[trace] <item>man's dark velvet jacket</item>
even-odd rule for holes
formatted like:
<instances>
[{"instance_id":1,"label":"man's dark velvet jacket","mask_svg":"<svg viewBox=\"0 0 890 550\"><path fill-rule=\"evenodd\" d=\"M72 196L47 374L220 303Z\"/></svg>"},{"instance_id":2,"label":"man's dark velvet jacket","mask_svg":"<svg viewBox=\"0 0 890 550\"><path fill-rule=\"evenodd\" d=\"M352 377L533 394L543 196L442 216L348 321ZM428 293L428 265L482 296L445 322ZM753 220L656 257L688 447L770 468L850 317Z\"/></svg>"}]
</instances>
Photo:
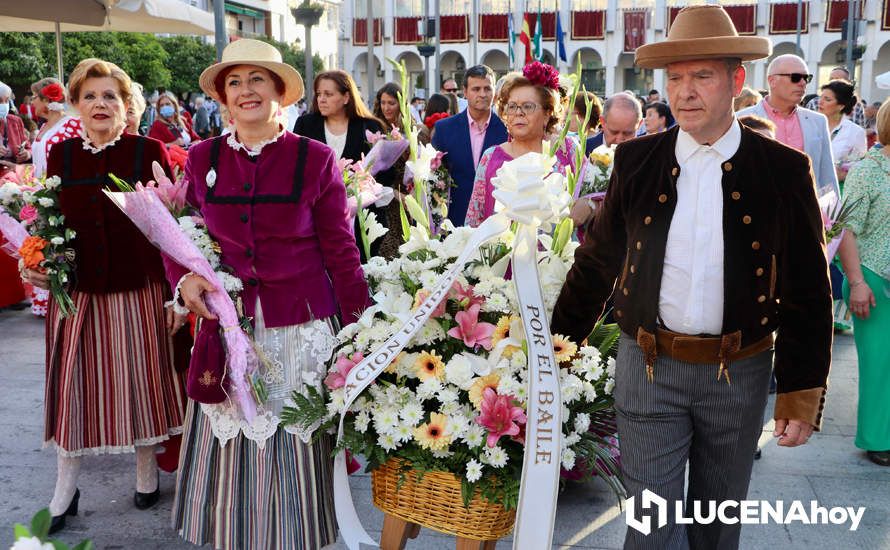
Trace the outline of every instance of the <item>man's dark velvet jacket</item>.
<instances>
[{"instance_id":1,"label":"man's dark velvet jacket","mask_svg":"<svg viewBox=\"0 0 890 550\"><path fill-rule=\"evenodd\" d=\"M803 154L743 127L741 143L734 157L722 164L724 255L724 295L723 334L738 338L743 348L776 331L775 366L778 389L775 418L804 420L818 427L821 419L832 344L832 305L821 217L808 158ZM677 200L677 180L680 169L675 156L678 128L621 144L616 151L615 164L605 201L578 251L553 313L552 332L569 335L578 343L586 337L614 289L614 315L622 330L633 337L656 332L660 290L667 238Z\"/></svg>"}]
</instances>

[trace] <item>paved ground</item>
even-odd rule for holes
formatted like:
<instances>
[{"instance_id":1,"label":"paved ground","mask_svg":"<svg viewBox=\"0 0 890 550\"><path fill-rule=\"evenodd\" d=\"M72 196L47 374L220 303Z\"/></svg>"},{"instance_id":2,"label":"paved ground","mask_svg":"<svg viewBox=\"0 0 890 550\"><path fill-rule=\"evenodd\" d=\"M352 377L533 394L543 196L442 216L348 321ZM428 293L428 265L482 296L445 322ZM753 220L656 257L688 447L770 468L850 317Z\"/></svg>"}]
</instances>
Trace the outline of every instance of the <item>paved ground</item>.
<instances>
[{"instance_id":1,"label":"paved ground","mask_svg":"<svg viewBox=\"0 0 890 550\"><path fill-rule=\"evenodd\" d=\"M857 391L856 355L851 336L839 336L835 344L835 356L824 429L805 448L779 450L771 438L772 423L765 425L762 439L763 459L755 464L749 498L771 500L818 500L822 506L864 506L868 507L858 531L850 532L846 526L772 525L743 527L742 547L748 549L890 549L890 471L873 465L853 445ZM47 505L52 495L55 473L55 454L42 448L44 357L43 323L26 312L0 312L0 507L0 550L12 544L12 523L27 521L36 510ZM191 549L168 527L174 477L161 475L162 502L152 511L137 511L133 506L134 456L126 455L85 459L80 486L82 493L79 516L70 520L62 539L71 544L89 536L99 549ZM560 497L554 549L620 549L625 529L623 516L605 485L570 486ZM370 503L370 478L360 474L351 479L360 515L377 536L382 516ZM409 543L408 549L436 550L454 548L453 540L425 529L418 539ZM498 544L498 549L510 548L509 539Z\"/></svg>"}]
</instances>

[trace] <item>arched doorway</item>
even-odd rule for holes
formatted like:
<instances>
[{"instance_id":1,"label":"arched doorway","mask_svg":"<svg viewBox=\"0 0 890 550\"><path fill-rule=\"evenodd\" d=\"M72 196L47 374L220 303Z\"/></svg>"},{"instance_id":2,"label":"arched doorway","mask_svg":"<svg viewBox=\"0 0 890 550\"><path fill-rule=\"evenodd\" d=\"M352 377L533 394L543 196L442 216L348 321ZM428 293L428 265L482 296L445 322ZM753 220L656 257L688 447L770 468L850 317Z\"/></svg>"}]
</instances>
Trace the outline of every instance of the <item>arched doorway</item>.
<instances>
[{"instance_id":1,"label":"arched doorway","mask_svg":"<svg viewBox=\"0 0 890 550\"><path fill-rule=\"evenodd\" d=\"M586 47L578 50L572 54L570 59L574 62L571 68L572 72L577 71L576 61L580 52L581 74L581 82L587 90L593 92L602 98L605 93L605 70L601 56L595 49Z\"/></svg>"},{"instance_id":2,"label":"arched doorway","mask_svg":"<svg viewBox=\"0 0 890 550\"><path fill-rule=\"evenodd\" d=\"M495 72L497 79L511 71L508 55L499 49L493 49L484 53L481 59L481 63L491 68Z\"/></svg>"},{"instance_id":3,"label":"arched doorway","mask_svg":"<svg viewBox=\"0 0 890 550\"><path fill-rule=\"evenodd\" d=\"M818 87L828 82L830 78L830 72L835 67L846 65L846 45L845 41L838 40L828 44L823 50L817 70L816 75L816 83ZM852 79L856 81L860 80L860 65L858 61L854 62L855 70Z\"/></svg>"},{"instance_id":4,"label":"arched doorway","mask_svg":"<svg viewBox=\"0 0 890 550\"><path fill-rule=\"evenodd\" d=\"M654 87L654 71L650 69L645 69L635 66L634 61L634 54L630 53L623 53L619 55L616 71L617 80L615 90L616 92L627 91L633 92L636 96L646 96L650 90Z\"/></svg>"},{"instance_id":5,"label":"arched doorway","mask_svg":"<svg viewBox=\"0 0 890 550\"><path fill-rule=\"evenodd\" d=\"M418 88L425 88L424 67L423 63L419 55L410 51L406 51L397 57L395 61L400 62L404 61L408 75L408 88L405 92L409 97L416 95L415 92ZM393 79L397 81L399 77L397 71L393 71Z\"/></svg>"},{"instance_id":6,"label":"arched doorway","mask_svg":"<svg viewBox=\"0 0 890 550\"><path fill-rule=\"evenodd\" d=\"M436 93L440 88L442 83L447 79L452 78L457 82L459 86L463 85L464 72L466 71L466 62L463 56L456 51L450 50L442 53L440 61L440 77L436 85Z\"/></svg>"},{"instance_id":7,"label":"arched doorway","mask_svg":"<svg viewBox=\"0 0 890 550\"><path fill-rule=\"evenodd\" d=\"M890 40L879 49L876 60L874 61L872 74L874 78L890 71ZM881 89L876 86L873 78L871 82L863 83L863 90L867 84L871 91L867 92L866 99L871 102L881 101L890 96L890 90Z\"/></svg>"},{"instance_id":8,"label":"arched doorway","mask_svg":"<svg viewBox=\"0 0 890 550\"><path fill-rule=\"evenodd\" d=\"M385 76L380 60L375 54L373 60L374 74L373 89L369 89L367 70L367 52L363 52L356 57L353 66L352 75L356 82L361 96L367 100L372 97L376 92L385 82L384 78Z\"/></svg>"}]
</instances>

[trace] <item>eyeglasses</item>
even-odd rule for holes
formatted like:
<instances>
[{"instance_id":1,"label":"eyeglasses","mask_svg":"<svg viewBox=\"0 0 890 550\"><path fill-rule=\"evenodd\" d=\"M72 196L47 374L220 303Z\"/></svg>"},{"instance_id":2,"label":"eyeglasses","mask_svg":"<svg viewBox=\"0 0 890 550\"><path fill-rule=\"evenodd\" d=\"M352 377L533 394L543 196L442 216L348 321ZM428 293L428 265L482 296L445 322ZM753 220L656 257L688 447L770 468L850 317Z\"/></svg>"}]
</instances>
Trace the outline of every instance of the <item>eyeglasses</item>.
<instances>
[{"instance_id":1,"label":"eyeglasses","mask_svg":"<svg viewBox=\"0 0 890 550\"><path fill-rule=\"evenodd\" d=\"M457 93L459 89L460 88L454 87L456 88L445 88L445 91L451 93Z\"/></svg>"},{"instance_id":2,"label":"eyeglasses","mask_svg":"<svg viewBox=\"0 0 890 550\"><path fill-rule=\"evenodd\" d=\"M539 105L532 102L521 103L523 104L509 103L505 106L505 115L512 116L520 113L526 116L533 114L538 109Z\"/></svg>"},{"instance_id":3,"label":"eyeglasses","mask_svg":"<svg viewBox=\"0 0 890 550\"><path fill-rule=\"evenodd\" d=\"M803 80L807 83L811 82L813 76L812 74L798 73L774 73L775 76L785 76L789 77L790 81L795 84Z\"/></svg>"}]
</instances>

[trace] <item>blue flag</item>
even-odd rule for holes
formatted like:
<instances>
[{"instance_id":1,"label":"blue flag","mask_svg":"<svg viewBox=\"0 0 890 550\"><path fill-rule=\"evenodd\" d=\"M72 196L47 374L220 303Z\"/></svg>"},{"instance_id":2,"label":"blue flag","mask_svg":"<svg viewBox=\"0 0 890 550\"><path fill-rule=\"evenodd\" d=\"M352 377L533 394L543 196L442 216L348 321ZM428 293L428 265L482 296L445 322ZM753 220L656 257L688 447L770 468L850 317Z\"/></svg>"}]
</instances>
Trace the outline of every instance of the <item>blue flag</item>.
<instances>
[{"instance_id":1,"label":"blue flag","mask_svg":"<svg viewBox=\"0 0 890 550\"><path fill-rule=\"evenodd\" d=\"M556 33L558 52L558 56L561 61L567 62L567 57L565 48L564 35L562 29L560 15L558 11L556 13Z\"/></svg>"}]
</instances>

